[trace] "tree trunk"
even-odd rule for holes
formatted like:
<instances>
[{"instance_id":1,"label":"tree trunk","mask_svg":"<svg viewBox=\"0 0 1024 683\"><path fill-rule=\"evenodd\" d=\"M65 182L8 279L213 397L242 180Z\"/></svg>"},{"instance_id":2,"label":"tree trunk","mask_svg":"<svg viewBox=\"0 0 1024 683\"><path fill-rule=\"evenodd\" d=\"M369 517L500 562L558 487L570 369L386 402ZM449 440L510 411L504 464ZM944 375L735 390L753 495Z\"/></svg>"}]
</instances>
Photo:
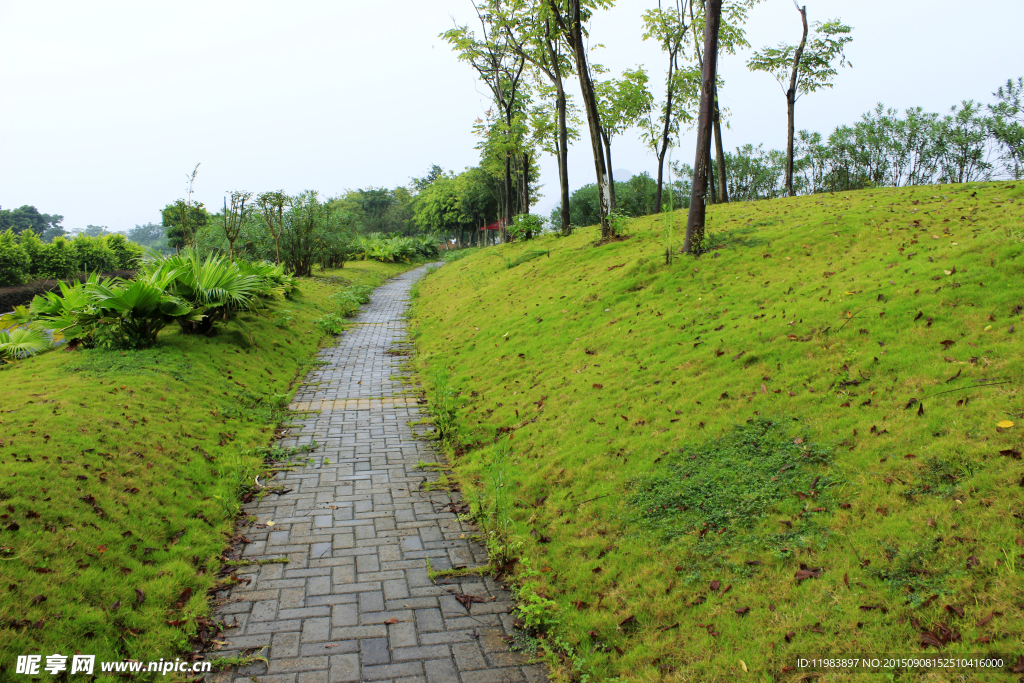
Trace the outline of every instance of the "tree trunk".
<instances>
[{"instance_id":1,"label":"tree trunk","mask_svg":"<svg viewBox=\"0 0 1024 683\"><path fill-rule=\"evenodd\" d=\"M662 208L663 175L664 163L667 153L670 131L670 124L672 112L672 90L670 86L667 90L665 116L665 120L663 129L661 149L656 152L658 163L657 185L655 197L655 212L661 212ZM673 68L671 60L668 79L671 81Z\"/></svg>"},{"instance_id":2,"label":"tree trunk","mask_svg":"<svg viewBox=\"0 0 1024 683\"><path fill-rule=\"evenodd\" d=\"M505 154L504 165L505 176L504 180L505 186L505 210L506 218L510 219L514 213L514 196L512 184L511 161L510 155L506 152Z\"/></svg>"},{"instance_id":3,"label":"tree trunk","mask_svg":"<svg viewBox=\"0 0 1024 683\"><path fill-rule=\"evenodd\" d=\"M690 204L683 250L698 256L703 250L705 227L705 199L707 191L707 164L710 154L711 135L718 48L718 36L721 14L722 0L706 0L705 44L702 74L701 98L698 118L696 152Z\"/></svg>"},{"instance_id":4,"label":"tree trunk","mask_svg":"<svg viewBox=\"0 0 1024 683\"><path fill-rule=\"evenodd\" d=\"M529 154L524 152L523 155L523 164L522 175L523 191L522 195L523 199L522 213L528 214L530 210L529 185Z\"/></svg>"},{"instance_id":5,"label":"tree trunk","mask_svg":"<svg viewBox=\"0 0 1024 683\"><path fill-rule=\"evenodd\" d=\"M801 41L795 53L791 72L789 88L786 92L787 106L787 138L785 184L788 196L796 196L793 184L795 119L794 115L797 92L800 60L805 47L808 31L808 27L806 15L806 6L799 8L803 27L803 33Z\"/></svg>"},{"instance_id":6,"label":"tree trunk","mask_svg":"<svg viewBox=\"0 0 1024 683\"><path fill-rule=\"evenodd\" d=\"M709 151L706 162L707 171L708 203L713 204L717 203L716 186L716 178L715 169L711 159L711 151L709 145Z\"/></svg>"},{"instance_id":7,"label":"tree trunk","mask_svg":"<svg viewBox=\"0 0 1024 683\"><path fill-rule=\"evenodd\" d=\"M727 178L723 143L721 136L721 129L719 105L716 85L715 89L714 126L715 147L718 183L718 203L728 203Z\"/></svg>"},{"instance_id":8,"label":"tree trunk","mask_svg":"<svg viewBox=\"0 0 1024 683\"><path fill-rule=\"evenodd\" d=\"M609 181L609 205L611 211L617 211L617 201L615 193L614 176L612 165L612 160L610 148L610 138L607 133L602 128L602 137L606 154L606 159Z\"/></svg>"},{"instance_id":9,"label":"tree trunk","mask_svg":"<svg viewBox=\"0 0 1024 683\"><path fill-rule=\"evenodd\" d=\"M567 164L567 130L566 113L567 103L560 75L556 83L557 93L556 103L558 122L558 165L561 205L561 230L563 235L571 235L571 219L569 203L570 199Z\"/></svg>"}]
</instances>

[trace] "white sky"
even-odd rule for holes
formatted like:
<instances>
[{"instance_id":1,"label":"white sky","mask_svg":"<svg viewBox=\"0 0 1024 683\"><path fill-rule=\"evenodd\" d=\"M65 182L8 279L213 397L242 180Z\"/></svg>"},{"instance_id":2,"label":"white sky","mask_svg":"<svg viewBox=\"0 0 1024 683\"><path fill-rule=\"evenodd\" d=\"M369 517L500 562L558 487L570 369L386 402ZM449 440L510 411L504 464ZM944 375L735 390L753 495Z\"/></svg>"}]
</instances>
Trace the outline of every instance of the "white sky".
<instances>
[{"instance_id":1,"label":"white sky","mask_svg":"<svg viewBox=\"0 0 1024 683\"><path fill-rule=\"evenodd\" d=\"M185 176L201 161L195 196L216 210L226 190L315 189L327 194L368 186L397 186L425 173L432 162L459 171L478 162L470 125L488 106L484 88L437 34L452 26L452 16L464 24L475 18L468 0L314 1L267 2L214 0L106 1L0 0L0 205L7 209L30 203L43 212L63 214L67 230L94 224L121 230L159 218L159 208L184 194ZM983 101L1008 78L1024 75L1024 4L1019 0L975 0L969 6L948 0L811 0L807 10L810 21L840 17L855 28L848 55L855 68L841 71L834 90L816 93L797 102L797 127L828 132L837 124L852 122L879 101L897 108L919 105L938 112L967 97ZM785 101L771 76L747 72L743 55L722 60L723 103L731 109L731 129L724 133L727 150L749 141L780 149L785 143ZM657 0L622 0L592 22L592 41L605 45L593 57L616 72L643 63L660 82L664 60L655 45L641 41L641 12ZM799 40L800 20L791 0L765 0L751 13L747 32L753 47ZM627 134L613 143L613 168L654 172L656 161L634 134ZM573 189L594 180L588 141L570 149L570 182ZM543 197L533 211L546 215L557 201L557 170L551 158L542 161ZM694 139L690 135L672 157L692 163Z\"/></svg>"}]
</instances>

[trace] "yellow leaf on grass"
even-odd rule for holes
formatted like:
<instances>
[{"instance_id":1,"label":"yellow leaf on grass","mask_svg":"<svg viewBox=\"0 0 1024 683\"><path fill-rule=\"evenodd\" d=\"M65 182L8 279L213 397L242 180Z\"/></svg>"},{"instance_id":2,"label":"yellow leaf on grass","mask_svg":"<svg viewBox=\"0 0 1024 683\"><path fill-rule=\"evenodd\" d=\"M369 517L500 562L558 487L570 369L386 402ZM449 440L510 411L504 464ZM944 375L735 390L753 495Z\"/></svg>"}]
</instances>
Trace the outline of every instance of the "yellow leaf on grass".
<instances>
[{"instance_id":1,"label":"yellow leaf on grass","mask_svg":"<svg viewBox=\"0 0 1024 683\"><path fill-rule=\"evenodd\" d=\"M1009 420L1003 420L999 422L998 421L997 426L1001 428L1006 429L1013 427L1015 423Z\"/></svg>"}]
</instances>

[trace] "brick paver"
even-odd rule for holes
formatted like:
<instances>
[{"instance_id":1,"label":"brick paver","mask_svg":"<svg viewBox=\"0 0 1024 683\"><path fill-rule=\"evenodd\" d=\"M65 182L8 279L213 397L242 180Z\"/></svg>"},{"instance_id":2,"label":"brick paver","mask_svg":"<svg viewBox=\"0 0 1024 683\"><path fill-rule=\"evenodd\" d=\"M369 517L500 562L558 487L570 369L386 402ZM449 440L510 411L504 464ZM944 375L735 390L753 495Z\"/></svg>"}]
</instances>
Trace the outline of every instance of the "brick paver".
<instances>
[{"instance_id":1,"label":"brick paver","mask_svg":"<svg viewBox=\"0 0 1024 683\"><path fill-rule=\"evenodd\" d=\"M420 489L437 475L416 468L417 463L437 461L429 442L418 438L411 424L422 417L415 400L397 377L401 358L387 351L408 348L404 317L410 285L426 272L420 267L382 285L335 346L318 354L326 364L308 374L307 383L294 397L293 409L305 411L280 446L318 443L319 449L300 460L294 471L279 474L268 484L292 489L283 495L270 494L244 508L257 522L243 531L250 541L242 557L252 559L289 558L288 564L251 565L237 572L243 582L224 594L217 616L235 627L224 632L222 650L211 656L230 656L261 648L270 665L261 662L215 676L217 683L257 680L261 683L332 683L367 681L414 683L482 683L547 681L543 668L508 650L505 638L512 633L511 597L488 576L438 580L437 586L427 577L427 557L435 569L486 564L486 550L468 538L473 530L447 507L453 500L447 493ZM484 597L467 610L455 595Z\"/></svg>"}]
</instances>

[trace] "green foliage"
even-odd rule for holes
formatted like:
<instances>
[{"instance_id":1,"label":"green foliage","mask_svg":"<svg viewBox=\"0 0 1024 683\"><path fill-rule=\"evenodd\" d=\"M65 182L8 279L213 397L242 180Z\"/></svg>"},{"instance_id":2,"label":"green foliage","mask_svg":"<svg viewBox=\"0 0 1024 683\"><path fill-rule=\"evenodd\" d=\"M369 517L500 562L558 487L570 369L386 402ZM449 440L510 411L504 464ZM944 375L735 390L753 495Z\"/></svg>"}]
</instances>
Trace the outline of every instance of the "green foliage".
<instances>
[{"instance_id":1,"label":"green foliage","mask_svg":"<svg viewBox=\"0 0 1024 683\"><path fill-rule=\"evenodd\" d=\"M837 68L850 65L844 51L846 45L853 40L850 35L852 28L836 19L828 22L813 22L809 39L801 55L797 70L796 92L803 95L812 93L820 89L833 87L831 80L838 73ZM777 47L767 47L753 53L746 63L751 70L767 72L773 76L785 90L788 86L797 46L782 43Z\"/></svg>"},{"instance_id":2,"label":"green foliage","mask_svg":"<svg viewBox=\"0 0 1024 683\"><path fill-rule=\"evenodd\" d=\"M50 348L51 340L48 335L40 331L24 328L16 328L12 329L0 330L0 363L12 363L16 361L42 352Z\"/></svg>"},{"instance_id":3,"label":"green foliage","mask_svg":"<svg viewBox=\"0 0 1024 683\"><path fill-rule=\"evenodd\" d=\"M992 137L998 145L1004 173L1012 179L1021 179L1024 175L1024 107L1021 102L1024 98L1024 77L1018 77L1016 82L1009 78L1005 86L1001 86L993 94L997 99L996 103L987 106L991 116L989 126Z\"/></svg>"},{"instance_id":4,"label":"green foliage","mask_svg":"<svg viewBox=\"0 0 1024 683\"><path fill-rule=\"evenodd\" d=\"M166 230L166 236L168 247L175 249L182 249L194 243L195 237L199 230L209 224L211 216L202 203L191 204L184 199L180 199L166 206L161 210L162 224Z\"/></svg>"},{"instance_id":5,"label":"green foliage","mask_svg":"<svg viewBox=\"0 0 1024 683\"><path fill-rule=\"evenodd\" d=\"M132 349L145 348L155 344L158 332L169 323L179 319L196 319L192 306L181 299L165 291L175 273L166 272L128 282L117 278L102 278L94 273L85 282L72 284L59 283L60 293L50 292L34 297L30 309L33 328L58 331L71 343L80 343L88 348Z\"/></svg>"},{"instance_id":6,"label":"green foliage","mask_svg":"<svg viewBox=\"0 0 1024 683\"><path fill-rule=\"evenodd\" d=\"M141 225L137 224L125 234L128 240L144 248L149 248L163 253L167 253L171 250L167 243L166 229L161 224L155 223L147 223Z\"/></svg>"},{"instance_id":7,"label":"green foliage","mask_svg":"<svg viewBox=\"0 0 1024 683\"><path fill-rule=\"evenodd\" d=\"M97 272L102 273L111 271L119 268L119 256L106 244L106 238L100 237L93 237L83 234L78 234L70 243L77 272Z\"/></svg>"},{"instance_id":8,"label":"green foliage","mask_svg":"<svg viewBox=\"0 0 1024 683\"><path fill-rule=\"evenodd\" d=\"M32 263L30 257L23 247L17 243L13 230L9 228L0 235L0 286L8 286L24 284L27 280Z\"/></svg>"},{"instance_id":9,"label":"green foliage","mask_svg":"<svg viewBox=\"0 0 1024 683\"><path fill-rule=\"evenodd\" d=\"M819 446L794 437L798 434L786 418L769 419L758 417L738 426L723 435L683 449L656 472L633 482L628 500L641 524L668 541L695 530L714 539L725 530L748 529L768 513L786 507L799 511L798 500L793 491L807 491L806 497L817 497L828 485L815 466L830 461L831 452ZM779 505L787 500L792 502L790 506Z\"/></svg>"},{"instance_id":10,"label":"green foliage","mask_svg":"<svg viewBox=\"0 0 1024 683\"><path fill-rule=\"evenodd\" d=\"M45 245L39 253L39 264L33 268L40 277L56 279L68 278L79 271L76 255L71 243L63 237L58 236L50 243Z\"/></svg>"},{"instance_id":11,"label":"green foliage","mask_svg":"<svg viewBox=\"0 0 1024 683\"><path fill-rule=\"evenodd\" d=\"M24 205L16 209L0 209L0 231L10 230L17 235L26 230L32 230L38 235L63 234L63 230L60 225L63 220L63 216L54 214L52 215L39 212L34 206Z\"/></svg>"},{"instance_id":12,"label":"green foliage","mask_svg":"<svg viewBox=\"0 0 1024 683\"><path fill-rule=\"evenodd\" d=\"M437 256L436 238L430 235L411 237L405 237L397 235L385 235L378 232L356 237L354 250L357 258L374 260L386 263L404 262L408 263L416 258Z\"/></svg>"},{"instance_id":13,"label":"green foliage","mask_svg":"<svg viewBox=\"0 0 1024 683\"><path fill-rule=\"evenodd\" d=\"M512 222L506 229L510 241L527 241L540 234L544 230L545 221L543 217L535 214L520 214L515 216Z\"/></svg>"},{"instance_id":14,"label":"green foliage","mask_svg":"<svg viewBox=\"0 0 1024 683\"><path fill-rule=\"evenodd\" d=\"M193 308L198 315L179 317L178 321L185 333L209 332L218 320L234 322L246 331L246 327L237 318L239 312L255 312L262 307L261 297L283 296L285 288L281 283L282 271L269 265L266 272L231 260L225 256L208 255L203 259L196 250L186 249L172 256L153 255L144 263L140 276L161 284L169 294L180 299Z\"/></svg>"},{"instance_id":15,"label":"green foliage","mask_svg":"<svg viewBox=\"0 0 1024 683\"><path fill-rule=\"evenodd\" d=\"M359 310L360 306L369 302L373 287L369 285L351 285L334 294L329 297L332 302L337 306L339 314L344 317L348 317L353 315Z\"/></svg>"},{"instance_id":16,"label":"green foliage","mask_svg":"<svg viewBox=\"0 0 1024 683\"><path fill-rule=\"evenodd\" d=\"M344 330L344 320L342 316L334 313L328 313L313 321L316 326L324 335L338 335Z\"/></svg>"}]
</instances>

